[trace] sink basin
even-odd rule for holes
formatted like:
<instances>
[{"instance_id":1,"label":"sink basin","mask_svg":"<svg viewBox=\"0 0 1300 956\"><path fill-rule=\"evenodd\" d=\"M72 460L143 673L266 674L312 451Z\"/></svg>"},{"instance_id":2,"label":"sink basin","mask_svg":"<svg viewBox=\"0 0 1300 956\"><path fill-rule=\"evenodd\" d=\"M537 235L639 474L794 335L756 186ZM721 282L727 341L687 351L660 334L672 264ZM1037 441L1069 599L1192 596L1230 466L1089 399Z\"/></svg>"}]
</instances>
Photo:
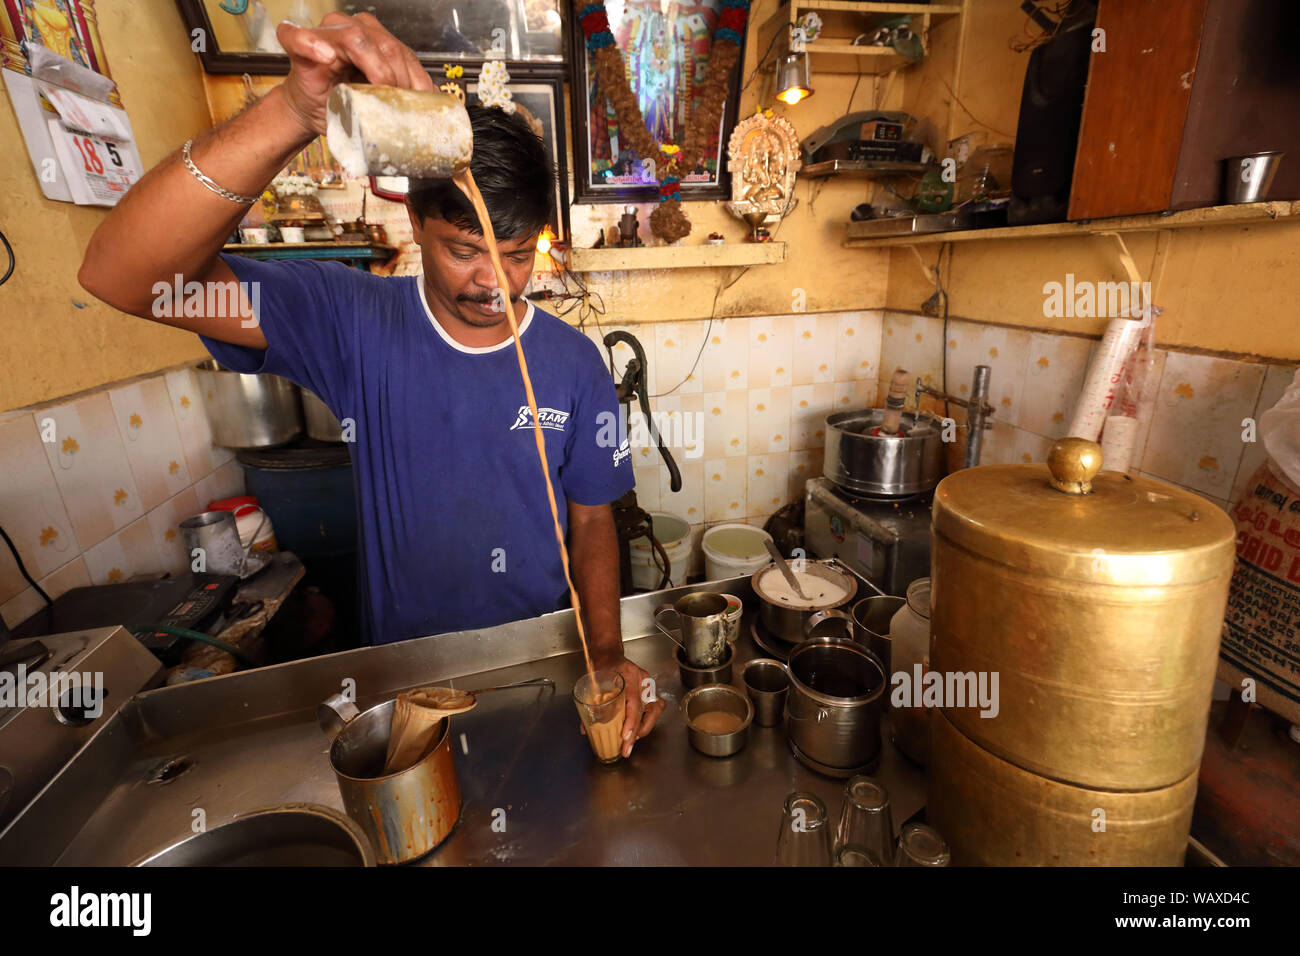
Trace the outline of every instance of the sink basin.
<instances>
[{"instance_id":1,"label":"sink basin","mask_svg":"<svg viewBox=\"0 0 1300 956\"><path fill-rule=\"evenodd\" d=\"M327 807L313 804L294 804L259 810L179 842L135 864L152 867L189 866L239 867L254 866L377 866L372 846L361 830L346 816Z\"/></svg>"}]
</instances>

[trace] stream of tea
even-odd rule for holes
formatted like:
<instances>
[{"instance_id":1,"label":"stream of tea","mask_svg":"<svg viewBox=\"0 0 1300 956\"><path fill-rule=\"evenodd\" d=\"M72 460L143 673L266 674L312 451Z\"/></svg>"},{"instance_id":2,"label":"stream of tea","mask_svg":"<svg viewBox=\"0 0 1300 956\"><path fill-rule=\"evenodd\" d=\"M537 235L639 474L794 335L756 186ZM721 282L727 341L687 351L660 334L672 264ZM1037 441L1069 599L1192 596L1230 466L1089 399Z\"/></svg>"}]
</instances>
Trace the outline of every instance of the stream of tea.
<instances>
[{"instance_id":1,"label":"stream of tea","mask_svg":"<svg viewBox=\"0 0 1300 956\"><path fill-rule=\"evenodd\" d=\"M580 601L572 580L569 557L560 522L554 489L549 474L549 467L538 409L520 337L518 325L510 295L509 283L502 265L494 232L484 202L469 168L465 167L452 178L469 200L481 225L513 338L526 395L533 422L533 429L564 573L575 613L576 625L593 694L599 691L586 639Z\"/></svg>"}]
</instances>

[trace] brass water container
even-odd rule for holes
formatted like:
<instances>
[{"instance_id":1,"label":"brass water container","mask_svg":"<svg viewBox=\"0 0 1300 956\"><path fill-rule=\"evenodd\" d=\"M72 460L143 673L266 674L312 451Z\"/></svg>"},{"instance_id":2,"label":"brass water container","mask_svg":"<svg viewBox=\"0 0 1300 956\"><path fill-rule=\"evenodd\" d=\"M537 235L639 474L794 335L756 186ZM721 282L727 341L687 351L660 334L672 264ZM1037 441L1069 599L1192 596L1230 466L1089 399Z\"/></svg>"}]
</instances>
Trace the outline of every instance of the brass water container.
<instances>
[{"instance_id":1,"label":"brass water container","mask_svg":"<svg viewBox=\"0 0 1300 956\"><path fill-rule=\"evenodd\" d=\"M1023 863L1174 862L1170 845L1185 845L1216 669L1219 637L1235 553L1233 523L1218 507L1194 494L1153 479L1101 471L1100 448L1093 442L1071 437L1055 443L1047 465L995 465L955 472L938 485L933 504L931 668L942 673L998 674L997 715L983 717L978 706L946 706L932 743L947 750L931 759L931 813L953 848L954 862L1001 859L991 843L1008 836L987 824L967 826L988 797L989 776L1004 790L996 805L1013 823ZM1115 836L1115 820L1125 820L1127 850L1095 837ZM1109 829L1093 832L1088 814L1103 809Z\"/></svg>"}]
</instances>

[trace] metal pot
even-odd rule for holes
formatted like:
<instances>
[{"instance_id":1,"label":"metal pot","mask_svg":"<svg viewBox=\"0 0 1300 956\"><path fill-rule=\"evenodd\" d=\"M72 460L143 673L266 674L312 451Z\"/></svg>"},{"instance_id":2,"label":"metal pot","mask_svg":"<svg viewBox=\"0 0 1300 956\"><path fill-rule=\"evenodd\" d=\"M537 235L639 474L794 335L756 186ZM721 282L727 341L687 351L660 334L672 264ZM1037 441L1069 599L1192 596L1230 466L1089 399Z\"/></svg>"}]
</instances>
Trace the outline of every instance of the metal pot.
<instances>
[{"instance_id":1,"label":"metal pot","mask_svg":"<svg viewBox=\"0 0 1300 956\"><path fill-rule=\"evenodd\" d=\"M884 666L874 653L854 641L841 638L815 638L802 643L792 650L785 670L790 682L786 703L785 717L789 739L805 757L825 767L851 769L865 766L878 756L881 748L880 724L887 684Z\"/></svg>"},{"instance_id":2,"label":"metal pot","mask_svg":"<svg viewBox=\"0 0 1300 956\"><path fill-rule=\"evenodd\" d=\"M215 444L232 448L257 448L284 444L301 433L303 425L297 385L277 376L262 374L243 374L222 369L210 359L196 367L195 372L205 400L204 405Z\"/></svg>"},{"instance_id":3,"label":"metal pot","mask_svg":"<svg viewBox=\"0 0 1300 956\"><path fill-rule=\"evenodd\" d=\"M315 393L303 387L300 392L307 434L312 438L322 441L339 442L343 440L342 424L324 402Z\"/></svg>"},{"instance_id":4,"label":"metal pot","mask_svg":"<svg viewBox=\"0 0 1300 956\"><path fill-rule=\"evenodd\" d=\"M884 409L867 409L834 413L826 418L823 474L831 481L846 490L859 494L895 497L921 493L935 487L943 473L943 446L940 420L926 412L902 412L900 427L907 437L871 435L871 430L880 425L884 414Z\"/></svg>"},{"instance_id":5,"label":"metal pot","mask_svg":"<svg viewBox=\"0 0 1300 956\"><path fill-rule=\"evenodd\" d=\"M840 586L845 592L843 596L833 600L811 604L807 607L792 607L777 600L766 588L765 580L784 581L783 574L773 561L752 574L751 582L754 592L760 599L760 620L769 633L786 641L797 643L822 635L819 629L827 618L843 619L847 624L848 614L834 610L851 601L857 593L857 579L841 565L832 559L818 561L806 561L802 571ZM844 628L831 624L831 630ZM834 612L817 617L820 612Z\"/></svg>"},{"instance_id":6,"label":"metal pot","mask_svg":"<svg viewBox=\"0 0 1300 956\"><path fill-rule=\"evenodd\" d=\"M340 693L323 702L318 709L318 724L332 740L329 756L348 815L360 826L373 845L379 864L401 863L421 857L435 848L452 830L460 816L461 798L450 739L450 718L444 719L437 744L413 766L397 774L382 775L396 700L390 700L362 712Z\"/></svg>"}]
</instances>

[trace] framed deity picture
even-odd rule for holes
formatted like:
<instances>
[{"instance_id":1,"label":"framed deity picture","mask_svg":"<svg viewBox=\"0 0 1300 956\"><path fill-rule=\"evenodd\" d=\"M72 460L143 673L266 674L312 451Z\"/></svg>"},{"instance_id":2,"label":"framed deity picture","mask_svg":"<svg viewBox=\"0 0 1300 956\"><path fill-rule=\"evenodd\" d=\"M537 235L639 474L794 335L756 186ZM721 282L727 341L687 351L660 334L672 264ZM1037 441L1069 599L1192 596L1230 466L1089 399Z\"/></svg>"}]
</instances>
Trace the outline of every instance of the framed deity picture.
<instances>
[{"instance_id":1,"label":"framed deity picture","mask_svg":"<svg viewBox=\"0 0 1300 956\"><path fill-rule=\"evenodd\" d=\"M624 59L628 79L649 132L658 143L683 143L691 96L706 80L712 39L722 8L721 0L607 0L605 6L610 28ZM658 182L651 169L620 134L617 117L597 81L581 30L575 26L571 31L575 201L585 203L650 201L658 196ZM715 200L729 197L729 176L726 169L726 134L736 124L741 72L738 68L731 78L719 129L712 131L702 162L681 176L682 200Z\"/></svg>"},{"instance_id":2,"label":"framed deity picture","mask_svg":"<svg viewBox=\"0 0 1300 956\"><path fill-rule=\"evenodd\" d=\"M562 81L558 78L517 83L511 81L509 88L516 111L541 138L557 169L552 228L560 240L567 241L569 233L569 197L565 167L566 145L562 103ZM371 177L372 192L383 198L402 201L407 193L407 180L403 177ZM477 101L477 84L471 81L467 85L469 100L472 104Z\"/></svg>"},{"instance_id":3,"label":"framed deity picture","mask_svg":"<svg viewBox=\"0 0 1300 956\"><path fill-rule=\"evenodd\" d=\"M111 79L98 30L94 0L0 0L0 67L26 73L26 57L21 48L23 42L38 44L80 65ZM115 88L109 96L109 101L120 109L123 105Z\"/></svg>"}]
</instances>

